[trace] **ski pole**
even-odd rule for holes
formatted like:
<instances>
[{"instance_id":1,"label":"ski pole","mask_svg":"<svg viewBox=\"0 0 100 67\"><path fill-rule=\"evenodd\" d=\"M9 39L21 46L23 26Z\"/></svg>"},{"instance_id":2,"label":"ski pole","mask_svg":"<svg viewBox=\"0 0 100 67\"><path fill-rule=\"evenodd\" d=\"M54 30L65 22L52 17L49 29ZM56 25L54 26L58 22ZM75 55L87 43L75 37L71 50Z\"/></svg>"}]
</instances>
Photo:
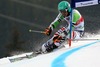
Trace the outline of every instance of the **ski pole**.
<instances>
[{"instance_id":1,"label":"ski pole","mask_svg":"<svg viewBox=\"0 0 100 67\"><path fill-rule=\"evenodd\" d=\"M100 39L96 38L98 39L75 39L71 41L76 41L74 40L79 41L87 41L96 40L100 40Z\"/></svg>"},{"instance_id":2,"label":"ski pole","mask_svg":"<svg viewBox=\"0 0 100 67\"><path fill-rule=\"evenodd\" d=\"M41 33L45 33L44 34L46 33L44 31L40 31L32 30L30 28L29 32Z\"/></svg>"}]
</instances>

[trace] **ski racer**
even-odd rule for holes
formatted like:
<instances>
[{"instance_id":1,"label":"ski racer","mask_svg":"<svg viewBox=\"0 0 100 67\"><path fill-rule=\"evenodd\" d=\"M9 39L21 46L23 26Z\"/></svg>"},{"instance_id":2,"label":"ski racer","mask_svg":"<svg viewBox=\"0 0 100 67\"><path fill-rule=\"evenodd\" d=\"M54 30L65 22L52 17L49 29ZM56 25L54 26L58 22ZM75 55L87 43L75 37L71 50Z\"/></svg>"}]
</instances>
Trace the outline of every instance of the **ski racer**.
<instances>
[{"instance_id":1,"label":"ski racer","mask_svg":"<svg viewBox=\"0 0 100 67\"><path fill-rule=\"evenodd\" d=\"M47 52L51 52L52 51L60 46L61 46L61 44L69 39L70 35L69 31L70 29L70 25L71 13L71 9L70 4L66 1L61 1L58 5L58 9L59 13L55 20L49 25L50 26L45 29L45 34L49 36L53 30L54 29L61 23L62 23L64 19L66 21L66 25L57 31L52 38L47 41L47 42L43 44L41 48L42 52L47 53ZM74 9L72 11L72 31L71 35L72 35L71 39L78 39L82 37L84 32L84 19L81 15L78 10Z\"/></svg>"}]
</instances>

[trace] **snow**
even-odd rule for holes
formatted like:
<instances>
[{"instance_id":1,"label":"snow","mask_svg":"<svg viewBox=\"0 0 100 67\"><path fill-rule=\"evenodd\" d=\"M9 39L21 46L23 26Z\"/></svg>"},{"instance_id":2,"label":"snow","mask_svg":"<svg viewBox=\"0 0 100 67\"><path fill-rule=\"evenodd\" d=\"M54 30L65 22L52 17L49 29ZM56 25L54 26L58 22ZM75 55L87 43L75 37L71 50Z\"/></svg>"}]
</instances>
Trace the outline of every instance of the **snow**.
<instances>
[{"instance_id":1,"label":"snow","mask_svg":"<svg viewBox=\"0 0 100 67\"><path fill-rule=\"evenodd\" d=\"M87 47L76 52L71 55L69 56L71 57L66 58L68 59L64 61L66 62L68 67L99 67L100 65L100 42L99 42L95 44Z\"/></svg>"},{"instance_id":2,"label":"snow","mask_svg":"<svg viewBox=\"0 0 100 67\"><path fill-rule=\"evenodd\" d=\"M24 59L20 61L18 61L11 63L9 60L9 58L19 57L17 56L4 58L0 59L0 67L100 67L100 54L99 50L100 52L100 35L96 35L98 36L89 37L91 40L77 41L72 42L72 46L70 47L67 46L69 45L63 44L66 46L62 48L58 48L60 49L53 52L47 54L43 54L33 58L29 59ZM18 56L20 56L27 55L25 54L21 55ZM93 39L99 39L99 40L92 40Z\"/></svg>"}]
</instances>

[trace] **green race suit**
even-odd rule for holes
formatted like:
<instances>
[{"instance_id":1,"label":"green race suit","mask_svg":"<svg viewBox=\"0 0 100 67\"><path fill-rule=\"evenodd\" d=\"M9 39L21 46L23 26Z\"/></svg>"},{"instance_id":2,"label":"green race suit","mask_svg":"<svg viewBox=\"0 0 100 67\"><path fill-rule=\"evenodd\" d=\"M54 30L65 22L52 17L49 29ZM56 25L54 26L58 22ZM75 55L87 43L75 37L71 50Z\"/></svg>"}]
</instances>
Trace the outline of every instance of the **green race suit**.
<instances>
[{"instance_id":1,"label":"green race suit","mask_svg":"<svg viewBox=\"0 0 100 67\"><path fill-rule=\"evenodd\" d=\"M72 14L73 12L72 17L72 30L75 30L84 31L84 20L80 13L77 11L79 10L73 9ZM70 29L70 16L71 18L70 14L68 17L63 17L61 13L59 13L55 20L50 24L50 26L52 29L53 30L55 28L64 20L68 23L67 29Z\"/></svg>"}]
</instances>

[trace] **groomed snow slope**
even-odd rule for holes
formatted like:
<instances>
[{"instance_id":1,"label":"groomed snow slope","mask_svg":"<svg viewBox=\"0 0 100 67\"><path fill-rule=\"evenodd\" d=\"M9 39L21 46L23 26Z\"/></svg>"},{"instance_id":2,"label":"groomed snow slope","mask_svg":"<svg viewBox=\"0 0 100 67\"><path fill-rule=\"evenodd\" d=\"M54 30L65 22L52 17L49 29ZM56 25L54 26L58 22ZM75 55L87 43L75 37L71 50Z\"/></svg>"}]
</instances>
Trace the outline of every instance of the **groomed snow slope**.
<instances>
[{"instance_id":1,"label":"groomed snow slope","mask_svg":"<svg viewBox=\"0 0 100 67\"><path fill-rule=\"evenodd\" d=\"M69 48L66 44L65 46L67 47L60 48L60 49L50 53L41 55L38 56L30 59L26 59L19 61L14 62L12 63L8 60L9 58L10 57L6 58L0 59L0 67L100 67L100 40L91 40L94 39L100 39L100 35L93 37L90 38L92 39L88 39L83 41L75 41L72 43L72 47Z\"/></svg>"}]
</instances>

